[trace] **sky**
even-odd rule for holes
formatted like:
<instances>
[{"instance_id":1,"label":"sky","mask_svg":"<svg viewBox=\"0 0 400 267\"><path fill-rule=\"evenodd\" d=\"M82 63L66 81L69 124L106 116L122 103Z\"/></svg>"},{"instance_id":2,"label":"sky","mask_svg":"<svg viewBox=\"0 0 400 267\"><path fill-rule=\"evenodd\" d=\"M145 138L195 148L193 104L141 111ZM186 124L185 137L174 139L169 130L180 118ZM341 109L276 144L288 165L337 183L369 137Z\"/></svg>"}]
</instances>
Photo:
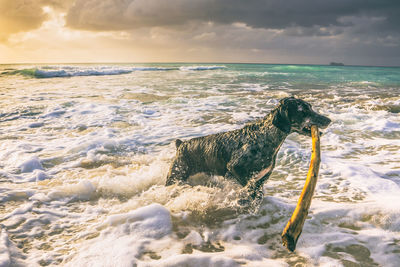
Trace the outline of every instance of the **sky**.
<instances>
[{"instance_id":1,"label":"sky","mask_svg":"<svg viewBox=\"0 0 400 267\"><path fill-rule=\"evenodd\" d=\"M0 63L67 63L100 62L233 62L307 64L328 64L333 61L353 65L400 66L400 0L0 0Z\"/></svg>"}]
</instances>

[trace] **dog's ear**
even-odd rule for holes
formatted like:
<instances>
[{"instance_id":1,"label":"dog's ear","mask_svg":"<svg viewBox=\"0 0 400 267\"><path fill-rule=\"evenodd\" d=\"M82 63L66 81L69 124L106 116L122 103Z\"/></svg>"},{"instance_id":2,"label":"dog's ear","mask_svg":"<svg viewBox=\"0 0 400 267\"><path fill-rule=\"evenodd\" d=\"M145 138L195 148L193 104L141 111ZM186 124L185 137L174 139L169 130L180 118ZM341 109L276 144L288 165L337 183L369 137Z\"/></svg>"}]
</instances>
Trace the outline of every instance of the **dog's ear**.
<instances>
[{"instance_id":1,"label":"dog's ear","mask_svg":"<svg viewBox=\"0 0 400 267\"><path fill-rule=\"evenodd\" d=\"M291 97L286 97L280 100L279 102L282 106L283 105L287 104L287 102L292 100L296 100L297 99L293 96L289 96Z\"/></svg>"},{"instance_id":2,"label":"dog's ear","mask_svg":"<svg viewBox=\"0 0 400 267\"><path fill-rule=\"evenodd\" d=\"M275 126L284 132L288 134L290 133L291 127L290 121L288 116L288 112L287 109L283 108L283 107L282 103L275 111L274 117L272 122L274 126Z\"/></svg>"},{"instance_id":3,"label":"dog's ear","mask_svg":"<svg viewBox=\"0 0 400 267\"><path fill-rule=\"evenodd\" d=\"M184 142L182 140L178 139L177 140L176 138L175 143L176 148L180 148L178 147Z\"/></svg>"}]
</instances>

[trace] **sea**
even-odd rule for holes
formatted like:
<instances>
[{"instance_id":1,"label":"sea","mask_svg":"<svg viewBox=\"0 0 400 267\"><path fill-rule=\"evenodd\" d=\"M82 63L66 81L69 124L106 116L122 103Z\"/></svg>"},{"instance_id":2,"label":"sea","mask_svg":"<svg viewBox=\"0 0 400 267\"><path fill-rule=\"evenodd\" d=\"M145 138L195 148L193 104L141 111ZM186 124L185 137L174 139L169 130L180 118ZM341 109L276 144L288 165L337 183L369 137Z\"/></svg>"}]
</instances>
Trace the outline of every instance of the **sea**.
<instances>
[{"instance_id":1,"label":"sea","mask_svg":"<svg viewBox=\"0 0 400 267\"><path fill-rule=\"evenodd\" d=\"M159 63L136 64L34 64L0 65L0 266L270 266L400 266L400 67L333 66L319 65ZM273 173L263 187L264 196L261 202L248 208L238 207L237 200L240 186L219 176L197 174L189 179L188 184L165 186L166 176L176 151L174 140L179 138L183 140L241 128L247 123L264 117L279 104L279 99L293 95L310 103L315 111L333 120L321 137L321 163L319 176L312 203L295 251L290 253L282 244L281 233L292 214L305 182L311 155L311 138L295 133L289 135L281 147Z\"/></svg>"}]
</instances>

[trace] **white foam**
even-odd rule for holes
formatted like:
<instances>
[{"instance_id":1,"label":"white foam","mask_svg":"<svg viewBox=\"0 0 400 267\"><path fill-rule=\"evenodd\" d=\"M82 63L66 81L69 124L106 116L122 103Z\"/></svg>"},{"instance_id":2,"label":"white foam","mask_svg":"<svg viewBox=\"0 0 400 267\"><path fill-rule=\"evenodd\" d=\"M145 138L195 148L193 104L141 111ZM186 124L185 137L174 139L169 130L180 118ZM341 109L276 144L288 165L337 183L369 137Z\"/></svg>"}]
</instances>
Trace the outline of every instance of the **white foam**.
<instances>
[{"instance_id":1,"label":"white foam","mask_svg":"<svg viewBox=\"0 0 400 267\"><path fill-rule=\"evenodd\" d=\"M109 216L102 224L97 227L102 228L108 226L116 226L127 223L133 223L140 222L140 224L133 226L132 230L143 236L156 238L160 238L165 235L170 233L172 228L172 224L169 211L161 205L157 204L151 204L151 205L137 209L128 213L121 214Z\"/></svg>"},{"instance_id":2,"label":"white foam","mask_svg":"<svg viewBox=\"0 0 400 267\"><path fill-rule=\"evenodd\" d=\"M68 68L68 67L64 69L54 70L50 70L36 69L35 72L35 76L39 78L45 78L62 77L85 76L90 76L111 75L115 75L131 73L134 70L130 69L119 68L115 69L112 68L108 69L92 69L72 68Z\"/></svg>"},{"instance_id":3,"label":"white foam","mask_svg":"<svg viewBox=\"0 0 400 267\"><path fill-rule=\"evenodd\" d=\"M22 206L22 207L17 208L2 218L4 220L5 220L9 218L13 217L17 215L24 214L32 210L33 206L33 203L27 203L23 205Z\"/></svg>"},{"instance_id":4,"label":"white foam","mask_svg":"<svg viewBox=\"0 0 400 267\"><path fill-rule=\"evenodd\" d=\"M48 179L50 179L50 176L45 172L39 169L35 169L32 174L32 177L28 180L33 181L37 181L35 182L42 181Z\"/></svg>"},{"instance_id":5,"label":"white foam","mask_svg":"<svg viewBox=\"0 0 400 267\"><path fill-rule=\"evenodd\" d=\"M5 229L1 229L0 236L0 266L10 266L11 262L10 254L9 249L9 245L10 241L8 238L7 231L6 233Z\"/></svg>"},{"instance_id":6,"label":"white foam","mask_svg":"<svg viewBox=\"0 0 400 267\"><path fill-rule=\"evenodd\" d=\"M163 71L178 70L178 68L174 67L135 67L131 69L133 70L131 71Z\"/></svg>"},{"instance_id":7,"label":"white foam","mask_svg":"<svg viewBox=\"0 0 400 267\"><path fill-rule=\"evenodd\" d=\"M239 264L229 257L217 255L175 255L163 260L161 260L154 263L144 263L143 266L163 266L167 267L180 266L199 266L210 267L214 266L229 267L240 266Z\"/></svg>"},{"instance_id":8,"label":"white foam","mask_svg":"<svg viewBox=\"0 0 400 267\"><path fill-rule=\"evenodd\" d=\"M135 265L138 261L138 257L142 252L149 239L160 239L171 232L172 228L172 224L169 211L159 204L151 204L151 205L134 210L128 213L113 215L108 217L98 228L103 229L99 237L92 240L86 244L83 244L80 251L72 260L67 262L66 266L110 266L117 263L120 266L130 266Z\"/></svg>"},{"instance_id":9,"label":"white foam","mask_svg":"<svg viewBox=\"0 0 400 267\"><path fill-rule=\"evenodd\" d=\"M223 66L183 66L179 68L182 71L196 71L211 70L224 69L227 67Z\"/></svg>"},{"instance_id":10,"label":"white foam","mask_svg":"<svg viewBox=\"0 0 400 267\"><path fill-rule=\"evenodd\" d=\"M96 189L94 185L90 181L86 180L82 180L75 184L70 184L59 187L54 189L50 191L47 197L52 200L65 198L69 198L81 200L88 200L92 198L96 192Z\"/></svg>"},{"instance_id":11,"label":"white foam","mask_svg":"<svg viewBox=\"0 0 400 267\"><path fill-rule=\"evenodd\" d=\"M35 170L43 170L43 167L38 157L32 157L32 158L20 164L19 167L22 173L25 173L32 172Z\"/></svg>"}]
</instances>

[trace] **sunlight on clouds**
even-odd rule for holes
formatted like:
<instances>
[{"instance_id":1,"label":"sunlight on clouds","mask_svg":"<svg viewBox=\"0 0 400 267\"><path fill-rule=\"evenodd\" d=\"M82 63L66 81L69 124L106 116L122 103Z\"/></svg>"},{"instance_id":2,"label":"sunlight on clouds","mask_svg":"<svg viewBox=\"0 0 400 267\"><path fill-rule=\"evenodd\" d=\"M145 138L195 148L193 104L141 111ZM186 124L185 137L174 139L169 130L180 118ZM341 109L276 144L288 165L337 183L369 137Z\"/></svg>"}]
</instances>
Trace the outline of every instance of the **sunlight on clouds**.
<instances>
[{"instance_id":1,"label":"sunlight on clouds","mask_svg":"<svg viewBox=\"0 0 400 267\"><path fill-rule=\"evenodd\" d=\"M194 40L198 40L207 41L212 40L216 37L216 33L214 32L204 32L204 33L197 35L193 37Z\"/></svg>"},{"instance_id":2,"label":"sunlight on clouds","mask_svg":"<svg viewBox=\"0 0 400 267\"><path fill-rule=\"evenodd\" d=\"M9 35L7 43L0 45L0 63L10 62L63 62L67 59L76 62L96 61L93 55L96 51L100 50L100 55L109 50L109 55L123 58L122 52L114 51L114 47L111 43L115 40L129 40L131 36L126 32L94 32L70 29L66 27L65 17L67 13L62 13L58 12L48 5L42 8L48 19L38 28L27 32L19 32ZM102 57L99 61L106 60ZM108 58L112 61L116 59Z\"/></svg>"},{"instance_id":3,"label":"sunlight on clouds","mask_svg":"<svg viewBox=\"0 0 400 267\"><path fill-rule=\"evenodd\" d=\"M236 22L231 25L235 26L233 27L240 28L248 30L252 30L253 29L244 23L238 22Z\"/></svg>"},{"instance_id":4,"label":"sunlight on clouds","mask_svg":"<svg viewBox=\"0 0 400 267\"><path fill-rule=\"evenodd\" d=\"M47 15L49 19L44 22L41 27L35 30L28 32L24 32L12 35L9 40L10 44L16 45L20 44L24 42L39 42L43 41L48 43L66 41L83 38L92 37L98 36L103 34L73 30L65 27L65 13L57 13L50 7L47 6L42 8Z\"/></svg>"},{"instance_id":5,"label":"sunlight on clouds","mask_svg":"<svg viewBox=\"0 0 400 267\"><path fill-rule=\"evenodd\" d=\"M51 13L52 10L51 7L47 6L44 6L42 9L44 13Z\"/></svg>"}]
</instances>

